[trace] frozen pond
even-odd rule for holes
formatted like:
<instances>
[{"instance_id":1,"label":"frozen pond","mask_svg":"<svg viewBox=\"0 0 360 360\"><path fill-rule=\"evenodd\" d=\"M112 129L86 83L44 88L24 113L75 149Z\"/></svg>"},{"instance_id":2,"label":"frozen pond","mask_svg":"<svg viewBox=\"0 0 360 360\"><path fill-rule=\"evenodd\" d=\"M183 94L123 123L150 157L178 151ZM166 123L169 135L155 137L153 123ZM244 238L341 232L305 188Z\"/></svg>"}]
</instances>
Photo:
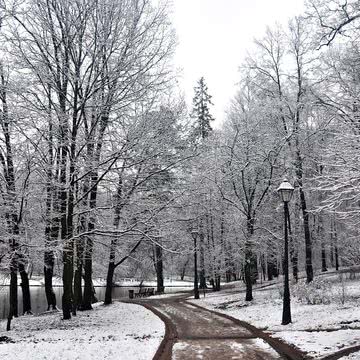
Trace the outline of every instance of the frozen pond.
<instances>
[{"instance_id":1,"label":"frozen pond","mask_svg":"<svg viewBox=\"0 0 360 360\"><path fill-rule=\"evenodd\" d=\"M32 309L33 313L41 313L47 310L47 303L45 293L45 287L41 286L30 286ZM0 319L4 319L8 316L9 306L9 286L2 286L0 289ZM113 299L123 299L128 298L128 291L132 289L136 291L140 288L137 287L113 287ZM61 298L63 290L62 286L58 286L53 288L56 295L57 302L57 306L61 309ZM96 295L99 301L104 300L105 294L105 286L99 286L95 287ZM18 293L19 315L22 315L22 292L20 287L18 287ZM175 292L182 289L178 287L168 287L164 290L168 293Z\"/></svg>"}]
</instances>

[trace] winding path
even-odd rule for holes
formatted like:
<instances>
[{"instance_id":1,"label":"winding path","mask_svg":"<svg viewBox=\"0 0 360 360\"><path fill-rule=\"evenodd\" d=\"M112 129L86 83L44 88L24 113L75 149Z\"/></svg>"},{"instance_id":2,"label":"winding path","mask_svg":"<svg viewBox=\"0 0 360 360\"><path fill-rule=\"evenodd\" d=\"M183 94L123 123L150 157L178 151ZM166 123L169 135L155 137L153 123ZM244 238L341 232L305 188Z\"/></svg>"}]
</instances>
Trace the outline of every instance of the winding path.
<instances>
[{"instance_id":1,"label":"winding path","mask_svg":"<svg viewBox=\"0 0 360 360\"><path fill-rule=\"evenodd\" d=\"M246 360L304 359L303 354L280 342L267 336L259 330L245 323L222 314L188 303L184 295L170 298L158 299L149 298L138 303L144 305L162 318L166 325L166 336L154 358L161 360L225 360L229 359Z\"/></svg>"}]
</instances>

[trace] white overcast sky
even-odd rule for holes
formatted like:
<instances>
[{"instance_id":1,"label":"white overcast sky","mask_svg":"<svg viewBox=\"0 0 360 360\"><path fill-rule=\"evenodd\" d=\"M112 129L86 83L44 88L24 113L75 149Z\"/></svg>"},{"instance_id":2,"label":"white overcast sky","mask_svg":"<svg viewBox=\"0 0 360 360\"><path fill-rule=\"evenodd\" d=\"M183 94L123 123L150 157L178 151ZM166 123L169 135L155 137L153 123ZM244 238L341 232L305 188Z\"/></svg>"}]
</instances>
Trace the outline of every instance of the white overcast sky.
<instances>
[{"instance_id":1,"label":"white overcast sky","mask_svg":"<svg viewBox=\"0 0 360 360\"><path fill-rule=\"evenodd\" d=\"M236 89L235 85L239 78L238 67L242 62L251 46L254 38L261 38L267 25L272 25L276 23L286 24L288 19L303 12L304 8L303 0L173 0L173 9L172 20L176 30L178 39L178 45L175 59L177 67L181 69L181 76L179 80L179 85L184 91L190 107L193 94L193 88L200 77L204 76L212 96L214 105L212 112L219 124L223 120L224 112L231 98L235 93Z\"/></svg>"}]
</instances>

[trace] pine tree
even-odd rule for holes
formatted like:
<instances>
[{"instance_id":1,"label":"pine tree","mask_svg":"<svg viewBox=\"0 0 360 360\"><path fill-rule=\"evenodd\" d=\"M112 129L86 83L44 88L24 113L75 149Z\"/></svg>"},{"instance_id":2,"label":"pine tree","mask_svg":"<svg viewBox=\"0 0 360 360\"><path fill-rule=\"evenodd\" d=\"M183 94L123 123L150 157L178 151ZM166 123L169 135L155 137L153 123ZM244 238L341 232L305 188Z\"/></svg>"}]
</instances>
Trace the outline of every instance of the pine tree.
<instances>
[{"instance_id":1,"label":"pine tree","mask_svg":"<svg viewBox=\"0 0 360 360\"><path fill-rule=\"evenodd\" d=\"M213 105L211 100L212 96L208 92L208 88L203 77L201 77L194 88L195 95L193 99L193 107L192 116L196 121L193 130L193 135L196 141L203 140L207 138L212 130L212 128L210 124L214 119L209 110L209 105ZM210 229L206 228L207 225L204 216L201 216L199 223L199 259L200 265L199 282L200 280L199 288L202 289L207 288L205 270L205 235L210 233Z\"/></svg>"},{"instance_id":2,"label":"pine tree","mask_svg":"<svg viewBox=\"0 0 360 360\"><path fill-rule=\"evenodd\" d=\"M197 138L206 139L212 130L210 123L215 120L214 119L209 110L209 105L213 105L211 100L212 96L208 92L208 88L205 82L204 77L201 77L194 88L195 95L193 99L193 106L192 117L198 119L194 127L194 133Z\"/></svg>"}]
</instances>

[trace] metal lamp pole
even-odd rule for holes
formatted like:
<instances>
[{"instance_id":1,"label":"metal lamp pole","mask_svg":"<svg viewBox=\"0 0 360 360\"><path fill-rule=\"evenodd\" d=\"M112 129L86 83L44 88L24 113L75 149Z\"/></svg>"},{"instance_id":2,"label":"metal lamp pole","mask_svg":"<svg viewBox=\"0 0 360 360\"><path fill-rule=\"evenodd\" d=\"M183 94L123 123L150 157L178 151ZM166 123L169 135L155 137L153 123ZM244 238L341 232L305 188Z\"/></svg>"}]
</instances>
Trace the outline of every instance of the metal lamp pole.
<instances>
[{"instance_id":1,"label":"metal lamp pole","mask_svg":"<svg viewBox=\"0 0 360 360\"><path fill-rule=\"evenodd\" d=\"M284 247L284 260L283 264L284 278L284 289L283 304L282 325L286 325L292 322L291 315L290 295L289 278L289 270L288 239L288 226L289 212L288 203L291 199L294 189L292 185L285 179L280 185L277 190L280 195L282 200L284 204L284 238L285 242Z\"/></svg>"},{"instance_id":2,"label":"metal lamp pole","mask_svg":"<svg viewBox=\"0 0 360 360\"><path fill-rule=\"evenodd\" d=\"M197 264L197 240L198 232L197 230L193 230L192 232L192 236L194 240L194 299L199 299L198 277Z\"/></svg>"}]
</instances>

